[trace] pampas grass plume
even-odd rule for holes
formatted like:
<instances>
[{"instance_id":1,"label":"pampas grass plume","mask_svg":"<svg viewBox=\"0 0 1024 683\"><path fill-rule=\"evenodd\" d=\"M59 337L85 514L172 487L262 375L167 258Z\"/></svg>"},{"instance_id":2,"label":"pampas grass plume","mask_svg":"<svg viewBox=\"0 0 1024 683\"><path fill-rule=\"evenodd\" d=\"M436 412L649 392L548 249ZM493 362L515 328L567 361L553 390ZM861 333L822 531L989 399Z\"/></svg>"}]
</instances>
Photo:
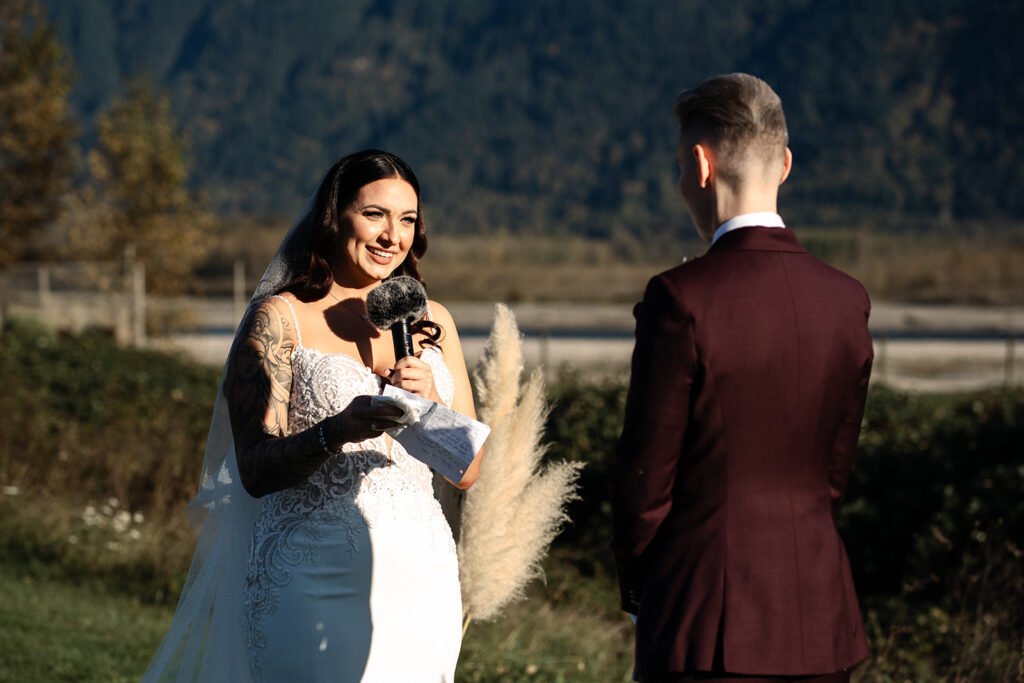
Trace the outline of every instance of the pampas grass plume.
<instances>
[{"instance_id":1,"label":"pampas grass plume","mask_svg":"<svg viewBox=\"0 0 1024 683\"><path fill-rule=\"evenodd\" d=\"M523 369L522 344L513 313L500 303L496 308L495 323L475 378L481 403L480 418L492 428L478 480L466 494L459 550L463 603L468 619L492 620L505 606L522 597L528 581L541 575L540 564L556 534L568 518L563 509L574 497L581 464L562 462L539 466L546 448L541 441L547 413L543 373L536 369L522 387L520 383Z\"/></svg>"}]
</instances>

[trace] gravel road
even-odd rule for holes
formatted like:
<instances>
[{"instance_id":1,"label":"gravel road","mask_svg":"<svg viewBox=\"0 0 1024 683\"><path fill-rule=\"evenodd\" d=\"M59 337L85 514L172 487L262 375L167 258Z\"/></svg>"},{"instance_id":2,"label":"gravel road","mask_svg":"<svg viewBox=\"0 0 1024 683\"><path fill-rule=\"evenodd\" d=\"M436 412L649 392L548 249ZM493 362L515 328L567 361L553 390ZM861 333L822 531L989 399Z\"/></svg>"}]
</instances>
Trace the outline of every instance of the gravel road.
<instances>
[{"instance_id":1,"label":"gravel road","mask_svg":"<svg viewBox=\"0 0 1024 683\"><path fill-rule=\"evenodd\" d=\"M1005 385L1024 386L1024 361L1015 339L1024 339L1024 307L998 308L959 306L933 306L875 302L870 324L876 341L876 357L873 379L901 389L917 391L958 391ZM528 366L541 366L551 372L561 371L597 375L626 375L631 354L633 321L630 306L599 304L532 304L511 305L525 334L524 352ZM199 308L199 319L216 331L197 334L182 334L150 340L151 347L182 351L206 364L222 365L230 343L231 307L223 303ZM462 334L467 363L472 367L480 357L495 308L490 304L450 304L450 309Z\"/></svg>"}]
</instances>

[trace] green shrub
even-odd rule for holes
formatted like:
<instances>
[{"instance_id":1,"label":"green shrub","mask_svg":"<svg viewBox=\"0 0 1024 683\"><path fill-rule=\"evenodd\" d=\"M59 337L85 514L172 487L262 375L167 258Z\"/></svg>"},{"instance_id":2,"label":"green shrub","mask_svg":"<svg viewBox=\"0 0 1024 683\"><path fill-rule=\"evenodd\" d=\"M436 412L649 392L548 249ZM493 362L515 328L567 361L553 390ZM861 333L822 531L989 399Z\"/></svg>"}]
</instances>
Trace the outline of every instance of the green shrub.
<instances>
[{"instance_id":1,"label":"green shrub","mask_svg":"<svg viewBox=\"0 0 1024 683\"><path fill-rule=\"evenodd\" d=\"M218 372L165 354L119 347L106 333L91 331L78 336L58 337L43 328L19 320L7 324L0 339L0 377L4 378L4 391L0 393L0 413L7 418L0 422L0 475L5 483L16 484L32 496L49 496L77 504L117 497L130 512L140 511L159 519L178 512L182 503L194 493L218 376Z\"/></svg>"},{"instance_id":2,"label":"green shrub","mask_svg":"<svg viewBox=\"0 0 1024 683\"><path fill-rule=\"evenodd\" d=\"M582 381L564 371L549 387L550 410L545 437L550 446L546 457L555 460L566 460L586 463L579 480L581 497L569 505L568 513L572 521L555 541L570 557L574 552L579 557L578 570L589 573L601 570L611 573L611 558L605 550L610 539L611 513L608 486L608 477L611 459L621 428L627 389L624 382L606 379L593 382Z\"/></svg>"},{"instance_id":3,"label":"green shrub","mask_svg":"<svg viewBox=\"0 0 1024 683\"><path fill-rule=\"evenodd\" d=\"M862 674L872 680L939 680L952 670L960 680L1006 680L1021 659L1020 645L1024 632L1024 391L993 391L964 395L907 395L874 385L869 396L858 453L837 522L848 550L876 656ZM608 468L621 426L626 387L618 382L582 383L565 374L550 386L552 409L548 424L549 457L587 462L581 481L581 499L569 509L574 523L556 540L556 547L583 572L610 573L610 557L606 547L611 526L607 490Z\"/></svg>"},{"instance_id":4,"label":"green shrub","mask_svg":"<svg viewBox=\"0 0 1024 683\"><path fill-rule=\"evenodd\" d=\"M976 562L979 548L1024 539L1024 392L990 392L963 396L905 395L879 387L872 387L856 461L838 521L853 558L859 589L866 594L890 594L908 587L928 593L927 586L946 592L933 578L964 563Z\"/></svg>"},{"instance_id":5,"label":"green shrub","mask_svg":"<svg viewBox=\"0 0 1024 683\"><path fill-rule=\"evenodd\" d=\"M101 332L58 338L32 322L12 321L0 337L1 409L6 419L0 423L0 550L7 560L44 574L100 583L151 601L174 601L193 545L181 508L193 495L219 373L172 356L119 347ZM857 458L837 521L848 550L876 656L857 677L872 680L1007 680L1021 661L1024 618L1024 391L993 391L962 395L907 395L873 385L869 397ZM573 521L556 541L553 554L576 575L585 574L588 594L614 596L611 559L606 549L611 525L607 490L609 466L620 429L627 388L621 380L584 381L565 371L550 384L549 458L584 462L580 498L569 509ZM118 530L111 521L123 511L131 515L132 526ZM573 585L562 575L556 586Z\"/></svg>"},{"instance_id":6,"label":"green shrub","mask_svg":"<svg viewBox=\"0 0 1024 683\"><path fill-rule=\"evenodd\" d=\"M964 396L906 395L875 386L870 393L857 459L838 522L845 539L869 628L873 629L876 656L864 673L888 680L1011 680L1020 664L1024 634L1024 495L1024 392L987 392Z\"/></svg>"}]
</instances>

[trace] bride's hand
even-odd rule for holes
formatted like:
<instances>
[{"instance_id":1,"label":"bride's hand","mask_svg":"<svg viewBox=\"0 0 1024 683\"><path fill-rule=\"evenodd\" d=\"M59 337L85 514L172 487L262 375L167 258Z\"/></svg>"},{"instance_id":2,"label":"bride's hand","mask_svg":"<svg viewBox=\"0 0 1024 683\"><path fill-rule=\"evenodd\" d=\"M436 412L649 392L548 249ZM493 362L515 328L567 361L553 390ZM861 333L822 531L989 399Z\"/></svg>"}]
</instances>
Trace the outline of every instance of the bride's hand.
<instances>
[{"instance_id":1,"label":"bride's hand","mask_svg":"<svg viewBox=\"0 0 1024 683\"><path fill-rule=\"evenodd\" d=\"M398 361L389 378L390 383L395 386L438 403L442 402L434 383L433 373L429 364L415 356L407 356Z\"/></svg>"},{"instance_id":2,"label":"bride's hand","mask_svg":"<svg viewBox=\"0 0 1024 683\"><path fill-rule=\"evenodd\" d=\"M324 421L324 437L330 450L337 451L346 443L354 443L378 437L383 431L401 426L392 420L402 415L401 409L391 404L373 405L371 396L356 396L345 409Z\"/></svg>"}]
</instances>

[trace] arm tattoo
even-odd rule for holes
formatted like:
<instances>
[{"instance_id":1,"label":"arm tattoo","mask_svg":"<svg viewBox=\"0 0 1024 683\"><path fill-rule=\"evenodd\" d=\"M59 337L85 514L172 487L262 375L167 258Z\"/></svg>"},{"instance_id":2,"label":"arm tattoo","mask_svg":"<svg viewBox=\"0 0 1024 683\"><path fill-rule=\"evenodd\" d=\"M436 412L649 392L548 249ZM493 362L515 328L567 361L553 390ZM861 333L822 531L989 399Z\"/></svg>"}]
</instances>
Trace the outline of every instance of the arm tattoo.
<instances>
[{"instance_id":1,"label":"arm tattoo","mask_svg":"<svg viewBox=\"0 0 1024 683\"><path fill-rule=\"evenodd\" d=\"M294 348L290 320L277 312L270 303L265 302L251 309L231 353L223 390L228 404L240 476L244 486L251 495L258 497L293 486L307 479L328 457L319 443L316 426L294 435L286 436L288 408L292 382L291 355Z\"/></svg>"}]
</instances>

